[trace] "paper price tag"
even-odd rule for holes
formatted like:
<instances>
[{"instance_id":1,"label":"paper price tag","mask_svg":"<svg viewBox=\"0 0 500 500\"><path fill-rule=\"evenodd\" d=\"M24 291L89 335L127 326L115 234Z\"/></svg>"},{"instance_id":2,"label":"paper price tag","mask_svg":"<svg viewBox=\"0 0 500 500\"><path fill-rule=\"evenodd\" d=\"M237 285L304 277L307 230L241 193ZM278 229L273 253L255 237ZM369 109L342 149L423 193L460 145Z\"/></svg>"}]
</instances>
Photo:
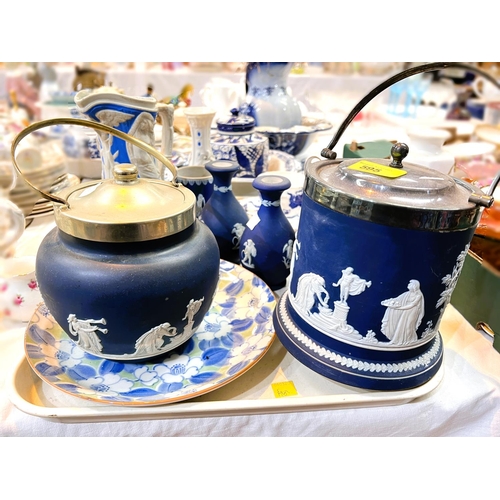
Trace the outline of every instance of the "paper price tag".
<instances>
[{"instance_id":1,"label":"paper price tag","mask_svg":"<svg viewBox=\"0 0 500 500\"><path fill-rule=\"evenodd\" d=\"M397 178L402 176L408 173L404 170L397 168L381 165L377 163L365 160L362 160L350 165L347 169L355 170L368 173L379 176L383 177L392 178Z\"/></svg>"},{"instance_id":2,"label":"paper price tag","mask_svg":"<svg viewBox=\"0 0 500 500\"><path fill-rule=\"evenodd\" d=\"M292 381L285 381L271 384L274 394L276 398L280 398L299 395Z\"/></svg>"},{"instance_id":3,"label":"paper price tag","mask_svg":"<svg viewBox=\"0 0 500 500\"><path fill-rule=\"evenodd\" d=\"M260 219L256 213L247 223L246 226L252 230L257 226L260 221Z\"/></svg>"}]
</instances>

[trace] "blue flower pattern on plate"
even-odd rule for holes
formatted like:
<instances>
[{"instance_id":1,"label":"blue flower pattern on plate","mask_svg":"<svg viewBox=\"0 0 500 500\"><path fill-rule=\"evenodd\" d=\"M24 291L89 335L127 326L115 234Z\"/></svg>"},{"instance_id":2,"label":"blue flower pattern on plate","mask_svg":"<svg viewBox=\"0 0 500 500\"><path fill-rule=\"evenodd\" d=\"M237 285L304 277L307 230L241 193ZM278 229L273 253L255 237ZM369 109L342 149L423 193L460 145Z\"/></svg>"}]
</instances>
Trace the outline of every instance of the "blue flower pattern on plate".
<instances>
[{"instance_id":1,"label":"blue flower pattern on plate","mask_svg":"<svg viewBox=\"0 0 500 500\"><path fill-rule=\"evenodd\" d=\"M271 316L275 306L275 296L262 280L240 266L221 260L219 287L212 305L195 335L187 342L167 355L164 359L147 362L120 362L103 359L87 353L78 347L53 319L44 304L39 304L25 333L25 351L28 362L40 378L49 384L75 396L107 404L143 406L165 404L192 398L211 391L233 380L258 362L270 347L275 335Z\"/></svg>"}]
</instances>

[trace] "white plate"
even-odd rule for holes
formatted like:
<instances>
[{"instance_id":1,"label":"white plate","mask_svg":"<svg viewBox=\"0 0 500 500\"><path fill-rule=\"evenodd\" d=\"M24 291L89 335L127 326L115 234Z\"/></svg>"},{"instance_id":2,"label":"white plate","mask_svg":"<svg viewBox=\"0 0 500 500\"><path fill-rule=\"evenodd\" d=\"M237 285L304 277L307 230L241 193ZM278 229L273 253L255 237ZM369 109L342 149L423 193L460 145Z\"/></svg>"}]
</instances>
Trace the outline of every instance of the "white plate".
<instances>
[{"instance_id":1,"label":"white plate","mask_svg":"<svg viewBox=\"0 0 500 500\"><path fill-rule=\"evenodd\" d=\"M467 142L457 143L446 145L442 147L443 151L446 151L453 155L457 159L470 159L484 156L493 154L496 148L494 144L487 142L476 141L478 142Z\"/></svg>"},{"instance_id":2,"label":"white plate","mask_svg":"<svg viewBox=\"0 0 500 500\"><path fill-rule=\"evenodd\" d=\"M185 400L207 393L230 382L251 368L268 350L275 336L272 315L276 302L274 294L261 279L243 267L221 260L218 289L212 306L197 331L191 339L163 357L144 362L118 362L103 359L87 353L77 346L55 321L43 303L37 308L26 330L25 339L25 351L27 360L36 374L49 385L73 396L100 403L133 407L159 405Z\"/></svg>"},{"instance_id":3,"label":"white plate","mask_svg":"<svg viewBox=\"0 0 500 500\"><path fill-rule=\"evenodd\" d=\"M350 387L326 378L307 368L290 355L276 338L267 352L256 366L232 382L212 392L187 401L160 406L132 407L105 405L75 397L65 393L41 380L33 371L24 356L16 362L6 383L6 390L11 403L22 412L50 421L64 423L79 423L170 419L295 412L402 405L427 395L439 387L445 373L443 365L431 380L422 386L409 390L387 392L371 391ZM278 392L280 388L290 390L290 383L298 394Z\"/></svg>"}]
</instances>

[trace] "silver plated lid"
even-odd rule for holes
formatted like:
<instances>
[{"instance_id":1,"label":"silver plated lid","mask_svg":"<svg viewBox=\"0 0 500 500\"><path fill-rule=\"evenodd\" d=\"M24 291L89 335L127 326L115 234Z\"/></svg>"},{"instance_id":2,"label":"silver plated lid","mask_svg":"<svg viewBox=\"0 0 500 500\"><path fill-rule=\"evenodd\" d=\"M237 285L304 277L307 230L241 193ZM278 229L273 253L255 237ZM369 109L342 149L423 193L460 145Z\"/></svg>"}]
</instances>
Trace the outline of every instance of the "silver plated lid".
<instances>
[{"instance_id":1,"label":"silver plated lid","mask_svg":"<svg viewBox=\"0 0 500 500\"><path fill-rule=\"evenodd\" d=\"M408 146L400 143L393 146L393 160L377 159L322 160L311 158L306 164L306 179L304 190L309 197L329 209L357 218L392 226L433 231L448 231L465 229L476 225L481 215L481 207L491 206L492 199L475 186L432 169L403 161L408 153Z\"/></svg>"},{"instance_id":2,"label":"silver plated lid","mask_svg":"<svg viewBox=\"0 0 500 500\"><path fill-rule=\"evenodd\" d=\"M114 169L114 179L110 179L85 182L61 192L66 200L65 204L54 203L54 214L57 226L65 233L86 240L117 243L123 243L159 239L180 232L195 223L195 195L188 189L170 182L154 179L142 179L137 177L137 167L129 164L117 164Z\"/></svg>"}]
</instances>

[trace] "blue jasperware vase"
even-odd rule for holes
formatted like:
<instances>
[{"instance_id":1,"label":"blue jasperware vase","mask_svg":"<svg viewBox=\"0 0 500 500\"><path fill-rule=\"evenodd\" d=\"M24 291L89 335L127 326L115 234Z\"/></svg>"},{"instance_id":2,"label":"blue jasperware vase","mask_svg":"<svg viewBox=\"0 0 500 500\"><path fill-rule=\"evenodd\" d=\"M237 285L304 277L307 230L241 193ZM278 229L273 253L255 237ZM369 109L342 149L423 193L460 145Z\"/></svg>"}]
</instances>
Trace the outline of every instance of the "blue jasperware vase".
<instances>
[{"instance_id":1,"label":"blue jasperware vase","mask_svg":"<svg viewBox=\"0 0 500 500\"><path fill-rule=\"evenodd\" d=\"M247 223L240 242L240 259L241 265L251 271L264 280L269 287L274 290L284 287L290 271L293 244L295 240L295 231L282 210L280 200L282 193L291 187L291 183L288 178L277 175L262 175L253 180L252 186L260 192L261 203L257 213Z\"/></svg>"},{"instance_id":2,"label":"blue jasperware vase","mask_svg":"<svg viewBox=\"0 0 500 500\"><path fill-rule=\"evenodd\" d=\"M239 256L240 240L249 218L246 212L235 196L232 190L232 179L239 169L239 165L230 161L216 160L205 165L206 169L212 174L214 180L213 191L211 196L201 211L200 218L210 229L216 238L222 259L235 263L239 263Z\"/></svg>"}]
</instances>

